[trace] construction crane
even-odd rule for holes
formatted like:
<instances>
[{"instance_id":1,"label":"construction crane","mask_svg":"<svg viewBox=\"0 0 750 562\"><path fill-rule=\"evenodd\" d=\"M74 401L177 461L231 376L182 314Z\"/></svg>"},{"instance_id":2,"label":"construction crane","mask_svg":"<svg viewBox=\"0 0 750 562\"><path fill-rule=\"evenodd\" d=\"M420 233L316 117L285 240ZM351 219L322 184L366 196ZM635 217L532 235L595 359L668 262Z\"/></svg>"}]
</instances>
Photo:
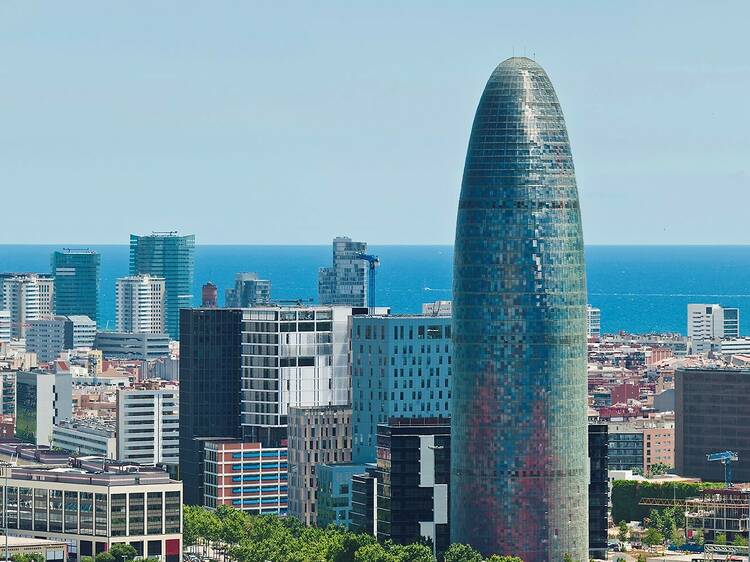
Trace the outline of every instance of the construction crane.
<instances>
[{"instance_id":1,"label":"construction crane","mask_svg":"<svg viewBox=\"0 0 750 562\"><path fill-rule=\"evenodd\" d=\"M707 461L711 462L714 461L719 461L725 466L725 481L727 489L732 487L732 463L738 461L738 453L731 451L722 451L724 452L711 453L707 454Z\"/></svg>"},{"instance_id":2,"label":"construction crane","mask_svg":"<svg viewBox=\"0 0 750 562\"><path fill-rule=\"evenodd\" d=\"M379 257L361 252L356 254L356 258L367 261L369 265L368 284L368 290L367 307L375 307L375 271L378 266L379 268L380 262Z\"/></svg>"}]
</instances>

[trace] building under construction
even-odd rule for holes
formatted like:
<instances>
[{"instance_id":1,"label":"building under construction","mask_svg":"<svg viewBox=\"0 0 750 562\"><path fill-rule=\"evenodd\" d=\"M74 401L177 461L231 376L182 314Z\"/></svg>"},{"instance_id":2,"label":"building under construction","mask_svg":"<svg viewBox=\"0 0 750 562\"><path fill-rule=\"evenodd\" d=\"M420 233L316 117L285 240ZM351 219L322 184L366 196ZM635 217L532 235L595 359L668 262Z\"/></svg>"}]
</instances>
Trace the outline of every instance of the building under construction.
<instances>
[{"instance_id":1,"label":"building under construction","mask_svg":"<svg viewBox=\"0 0 750 562\"><path fill-rule=\"evenodd\" d=\"M706 543L714 543L718 534L725 534L728 543L732 543L738 535L746 539L748 538L748 509L750 498L750 487L734 487L718 489L704 489L701 497L685 500L685 508L686 530L689 538L700 530L703 534Z\"/></svg>"}]
</instances>

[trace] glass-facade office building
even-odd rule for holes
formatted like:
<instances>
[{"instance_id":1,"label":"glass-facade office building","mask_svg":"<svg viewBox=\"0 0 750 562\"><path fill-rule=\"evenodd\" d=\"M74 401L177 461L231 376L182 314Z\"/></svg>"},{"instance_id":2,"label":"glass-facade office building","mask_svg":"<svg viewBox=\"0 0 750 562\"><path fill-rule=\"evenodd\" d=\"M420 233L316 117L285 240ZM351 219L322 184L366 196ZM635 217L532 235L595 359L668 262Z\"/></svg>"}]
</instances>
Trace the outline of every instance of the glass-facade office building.
<instances>
[{"instance_id":1,"label":"glass-facade office building","mask_svg":"<svg viewBox=\"0 0 750 562\"><path fill-rule=\"evenodd\" d=\"M586 292L582 230L573 162L562 111L552 85L544 70L531 59L518 57L506 60L494 70L479 102L468 147L458 212L454 260L452 441L451 462L451 541L471 544L486 554L515 554L527 562L561 561L567 553L575 560L588 560L588 475L586 397Z\"/></svg>"},{"instance_id":2,"label":"glass-facade office building","mask_svg":"<svg viewBox=\"0 0 750 562\"><path fill-rule=\"evenodd\" d=\"M99 291L101 255L94 251L86 249L63 249L52 254L51 263L55 289L54 293L55 313L62 316L77 315L85 315L96 322L98 318L98 295Z\"/></svg>"},{"instance_id":3,"label":"glass-facade office building","mask_svg":"<svg viewBox=\"0 0 750 562\"><path fill-rule=\"evenodd\" d=\"M172 339L179 339L179 309L192 307L193 293L195 235L178 236L174 231L143 236L130 235L130 275L147 274L165 279L165 319L166 331Z\"/></svg>"}]
</instances>

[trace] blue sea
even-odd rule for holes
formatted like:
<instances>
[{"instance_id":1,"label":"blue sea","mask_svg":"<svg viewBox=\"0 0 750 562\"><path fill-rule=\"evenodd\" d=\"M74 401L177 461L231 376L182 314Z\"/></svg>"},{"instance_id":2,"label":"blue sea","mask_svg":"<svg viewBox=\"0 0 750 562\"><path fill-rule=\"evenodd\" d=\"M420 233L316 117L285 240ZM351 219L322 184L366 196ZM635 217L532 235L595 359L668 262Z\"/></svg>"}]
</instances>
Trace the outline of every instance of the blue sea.
<instances>
[{"instance_id":1,"label":"blue sea","mask_svg":"<svg viewBox=\"0 0 750 562\"><path fill-rule=\"evenodd\" d=\"M602 330L609 333L620 331L641 332L664 331L685 333L686 305L690 302L717 303L741 308L741 322L746 311L750 315L750 246L588 246L586 250L589 302L602 309ZM236 272L255 271L272 282L273 299L316 299L317 268L331 264L331 246L286 246L208 245L197 247L194 292L196 305L200 305L200 286L209 280L218 285L221 303L225 288L231 286ZM419 312L423 302L451 299L453 250L451 246L370 246L370 250L382 259L376 282L376 304L391 306L396 313ZM124 245L90 246L102 254L101 287L101 325L114 325L114 283L117 278L128 274L128 247ZM0 245L0 271L50 271L50 253L65 245Z\"/></svg>"}]
</instances>

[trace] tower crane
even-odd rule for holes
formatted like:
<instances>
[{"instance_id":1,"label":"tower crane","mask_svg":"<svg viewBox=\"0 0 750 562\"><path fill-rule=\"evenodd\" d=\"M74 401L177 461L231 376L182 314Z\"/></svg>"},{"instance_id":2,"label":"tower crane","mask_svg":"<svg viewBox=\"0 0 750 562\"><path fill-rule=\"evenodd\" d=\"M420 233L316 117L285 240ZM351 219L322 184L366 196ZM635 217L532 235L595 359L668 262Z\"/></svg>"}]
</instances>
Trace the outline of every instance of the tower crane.
<instances>
[{"instance_id":1,"label":"tower crane","mask_svg":"<svg viewBox=\"0 0 750 562\"><path fill-rule=\"evenodd\" d=\"M367 307L375 307L375 272L377 267L379 267L380 263L378 256L368 254L360 252L356 254L356 258L367 261L369 265L368 282L368 292Z\"/></svg>"},{"instance_id":2,"label":"tower crane","mask_svg":"<svg viewBox=\"0 0 750 562\"><path fill-rule=\"evenodd\" d=\"M714 461L719 461L725 466L725 480L727 489L732 487L732 463L738 461L738 453L731 451L724 451L722 452L711 453L707 454L707 461L711 462Z\"/></svg>"}]
</instances>

